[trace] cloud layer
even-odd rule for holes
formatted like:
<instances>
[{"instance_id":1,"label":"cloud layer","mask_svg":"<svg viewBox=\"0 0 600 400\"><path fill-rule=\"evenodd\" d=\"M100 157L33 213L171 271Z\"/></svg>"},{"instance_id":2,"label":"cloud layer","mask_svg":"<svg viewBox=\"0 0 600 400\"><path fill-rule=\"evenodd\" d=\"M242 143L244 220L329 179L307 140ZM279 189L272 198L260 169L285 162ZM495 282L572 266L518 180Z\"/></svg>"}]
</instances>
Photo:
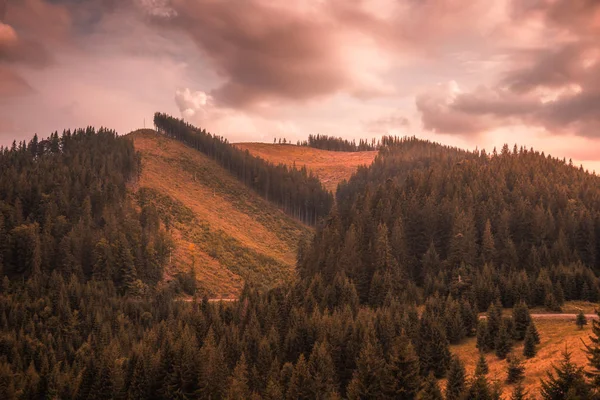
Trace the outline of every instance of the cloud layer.
<instances>
[{"instance_id":1,"label":"cloud layer","mask_svg":"<svg viewBox=\"0 0 600 400\"><path fill-rule=\"evenodd\" d=\"M527 7L515 2L514 21L526 25L535 25L544 39L530 47L510 49L506 72L491 87L479 87L471 91L442 90L438 88L418 95L416 105L421 114L425 128L442 133L468 135L483 133L497 127L516 124L542 127L552 134L569 133L591 137L600 138L600 115L597 111L600 107L600 43L597 39L600 35L600 2L592 0L559 0L555 1L533 1Z\"/></svg>"},{"instance_id":2,"label":"cloud layer","mask_svg":"<svg viewBox=\"0 0 600 400\"><path fill-rule=\"evenodd\" d=\"M587 138L567 151L589 160L587 149L600 141L600 4L597 0L349 0L305 0L282 2L263 0L0 0L0 137L29 136L32 130L53 129L88 123L110 125L124 131L138 127L156 110L179 112L186 119L236 140L263 140L277 136L300 137L317 132L352 138L385 134L415 134L447 142L484 147L509 138L505 132L520 132L519 136L554 148L563 137Z\"/></svg>"}]
</instances>

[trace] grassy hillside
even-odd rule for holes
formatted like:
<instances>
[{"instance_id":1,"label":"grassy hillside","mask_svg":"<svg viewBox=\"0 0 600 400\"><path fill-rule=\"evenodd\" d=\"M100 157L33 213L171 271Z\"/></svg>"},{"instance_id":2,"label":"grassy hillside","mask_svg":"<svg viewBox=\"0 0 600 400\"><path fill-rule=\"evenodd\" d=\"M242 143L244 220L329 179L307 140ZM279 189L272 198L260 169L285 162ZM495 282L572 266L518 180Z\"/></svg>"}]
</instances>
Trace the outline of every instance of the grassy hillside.
<instances>
[{"instance_id":1,"label":"grassy hillside","mask_svg":"<svg viewBox=\"0 0 600 400\"><path fill-rule=\"evenodd\" d=\"M247 150L252 154L263 158L276 164L283 163L290 165L296 164L297 168L305 165L318 176L328 190L335 191L339 182L350 177L359 165L370 165L378 152L376 151L352 152L341 152L321 150L310 147L302 146L261 143L239 143L234 144L241 149Z\"/></svg>"},{"instance_id":2,"label":"grassy hillside","mask_svg":"<svg viewBox=\"0 0 600 400\"><path fill-rule=\"evenodd\" d=\"M574 318L557 316L556 318L534 318L540 336L541 344L537 347L538 353L534 358L526 359L522 356L523 348L523 342L517 342L513 348L513 353L521 358L525 367L525 379L523 384L533 399L539 399L540 378L547 378L547 371L553 371L551 367L553 363L557 364L561 359L561 354L566 345L572 354L572 361L579 366L587 367L587 360L582 341L589 344L589 336L591 332L591 321L580 331L575 324ZM507 361L498 359L492 351L485 356L489 367L489 381L499 380L504 386L503 398L509 399L514 386L505 384L507 373ZM479 356L475 338L470 338L459 345L451 346L451 351L459 356L465 364L468 375L472 376ZM442 381L440 386L444 387L446 381Z\"/></svg>"},{"instance_id":3,"label":"grassy hillside","mask_svg":"<svg viewBox=\"0 0 600 400\"><path fill-rule=\"evenodd\" d=\"M171 274L187 270L193 265L201 289L211 297L227 297L237 295L247 279L269 288L292 277L298 240L310 232L309 228L289 217L239 182L225 170L201 153L151 130L141 130L132 133L135 149L141 153L142 173L136 192L137 196L143 196L157 206L164 223L170 227L176 246L167 272Z\"/></svg>"}]
</instances>

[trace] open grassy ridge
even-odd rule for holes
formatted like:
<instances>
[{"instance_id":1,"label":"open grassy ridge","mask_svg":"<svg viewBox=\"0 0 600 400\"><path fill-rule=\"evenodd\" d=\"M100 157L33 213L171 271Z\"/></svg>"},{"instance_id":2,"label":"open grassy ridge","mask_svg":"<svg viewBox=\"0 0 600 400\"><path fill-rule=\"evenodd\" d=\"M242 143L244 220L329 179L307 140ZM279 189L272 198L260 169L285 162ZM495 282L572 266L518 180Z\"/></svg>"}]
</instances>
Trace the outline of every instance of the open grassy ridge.
<instances>
[{"instance_id":1,"label":"open grassy ridge","mask_svg":"<svg viewBox=\"0 0 600 400\"><path fill-rule=\"evenodd\" d=\"M321 150L306 146L286 145L263 143L236 143L234 145L243 150L247 150L252 154L276 164L283 163L291 166L295 163L296 167L300 168L305 165L310 170L316 174L327 189L335 193L338 183L345 179L349 178L359 165L370 165L378 152L376 151L352 152L341 152Z\"/></svg>"},{"instance_id":2,"label":"open grassy ridge","mask_svg":"<svg viewBox=\"0 0 600 400\"><path fill-rule=\"evenodd\" d=\"M309 228L288 216L246 187L224 169L201 153L151 130L139 130L131 134L136 150L140 152L142 159L142 174L135 193L156 205L164 223L169 224L176 246L167 274L172 274L188 270L193 264L201 289L211 297L231 297L239 293L246 279L266 287L272 287L293 277L298 240L310 234Z\"/></svg>"}]
</instances>

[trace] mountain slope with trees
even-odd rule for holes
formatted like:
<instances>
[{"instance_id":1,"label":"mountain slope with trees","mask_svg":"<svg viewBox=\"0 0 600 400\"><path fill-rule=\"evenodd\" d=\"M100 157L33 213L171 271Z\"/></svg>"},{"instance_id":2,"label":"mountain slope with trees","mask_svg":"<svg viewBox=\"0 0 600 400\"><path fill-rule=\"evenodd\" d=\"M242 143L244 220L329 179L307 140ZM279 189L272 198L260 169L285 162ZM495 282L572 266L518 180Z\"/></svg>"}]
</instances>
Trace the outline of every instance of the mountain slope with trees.
<instances>
[{"instance_id":1,"label":"mountain slope with trees","mask_svg":"<svg viewBox=\"0 0 600 400\"><path fill-rule=\"evenodd\" d=\"M315 225L319 219L328 213L333 203L333 196L322 185L318 178L305 168L298 169L289 167L284 164L275 165L241 150L232 145L224 138L195 127L183 121L161 113L155 113L154 124L158 132L180 141L210 157L261 196L277 205L288 214L310 225Z\"/></svg>"},{"instance_id":2,"label":"mountain slope with trees","mask_svg":"<svg viewBox=\"0 0 600 400\"><path fill-rule=\"evenodd\" d=\"M284 145L265 143L235 143L234 145L243 150L248 150L251 154L264 159L274 164L285 164L289 167L293 167L298 168L305 167L316 175L322 183L325 188L335 193L337 189L338 184L344 180L348 180L359 166L367 166L371 164L378 152L376 151L363 151L351 152L329 151L307 146L288 145Z\"/></svg>"},{"instance_id":3,"label":"mountain slope with trees","mask_svg":"<svg viewBox=\"0 0 600 400\"><path fill-rule=\"evenodd\" d=\"M564 162L531 150L504 147L500 153L466 152L411 138L390 141L370 167L359 169L349 182L341 185L337 195L337 207L319 228L312 245L304 249L299 266L304 277L320 273L328 281L341 272L355 282L362 302L374 305L381 304L386 294L425 299L435 295L468 297L481 310L486 310L494 299L500 299L503 306L510 307L522 300L531 306L543 305L551 309L558 309L564 300L598 301L600 289L596 275L600 267L600 178Z\"/></svg>"},{"instance_id":4,"label":"mountain slope with trees","mask_svg":"<svg viewBox=\"0 0 600 400\"><path fill-rule=\"evenodd\" d=\"M135 149L139 152L142 166L139 180L135 187L137 197L142 197L155 206L173 238L175 246L166 272L171 276L180 273L187 273L192 269L201 292L215 298L238 296L246 279L266 288L272 288L293 278L298 242L309 235L310 228L279 210L275 205L263 199L207 156L175 140L151 130L131 132Z\"/></svg>"},{"instance_id":5,"label":"mountain slope with trees","mask_svg":"<svg viewBox=\"0 0 600 400\"><path fill-rule=\"evenodd\" d=\"M21 144L0 153L3 276L0 288L0 399L211 399L236 398L293 399L441 399L445 390L450 398L497 399L513 390L489 376L499 363L479 362L474 371L452 354L464 343L475 343L478 351L512 368L512 379L520 380L520 366L530 365L548 342L528 311L527 303L555 309L564 299L598 297L597 260L594 254L598 212L598 178L561 162L529 151L503 152L490 157L413 139L386 138L374 165L362 169L338 190L338 203L318 227L313 241L298 247L299 278L268 289L268 285L246 284L236 302L211 303L208 298L180 301L180 290L175 284L153 284L171 249L171 216L181 215L180 226L197 224L187 205L155 188L140 186L144 168L153 164L134 153L134 140L103 130L97 133L90 129ZM589 377L567 356L544 381L548 393L569 392L586 395L599 390L600 324L593 320L589 345ZM170 180L183 186L196 171L194 163ZM528 265L528 246L541 254ZM198 245L211 244L212 235L198 237ZM502 306L515 305L511 316L502 313ZM163 168L180 160L163 157ZM524 215L541 208L539 219ZM522 348L526 362L513 359ZM586 230L582 214L594 221ZM137 195L128 195L127 186L137 189ZM160 152L147 151L160 159ZM478 312L487 310L484 320Z\"/></svg>"}]
</instances>

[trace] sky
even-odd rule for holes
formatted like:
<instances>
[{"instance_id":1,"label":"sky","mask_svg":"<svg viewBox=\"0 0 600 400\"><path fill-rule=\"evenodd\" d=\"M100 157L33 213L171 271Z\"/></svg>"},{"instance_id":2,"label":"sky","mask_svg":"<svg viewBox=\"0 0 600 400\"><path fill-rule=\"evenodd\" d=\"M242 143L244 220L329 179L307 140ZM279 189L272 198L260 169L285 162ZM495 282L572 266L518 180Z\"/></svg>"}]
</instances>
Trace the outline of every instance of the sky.
<instances>
[{"instance_id":1,"label":"sky","mask_svg":"<svg viewBox=\"0 0 600 400\"><path fill-rule=\"evenodd\" d=\"M533 148L600 172L600 0L80 0L0 0L0 145L67 128L90 126L113 128L122 134L150 125L155 110L168 113L234 141L272 141L275 136L294 141L318 133L353 139L377 137L388 134L414 136L464 148L491 150L506 143Z\"/></svg>"}]
</instances>

